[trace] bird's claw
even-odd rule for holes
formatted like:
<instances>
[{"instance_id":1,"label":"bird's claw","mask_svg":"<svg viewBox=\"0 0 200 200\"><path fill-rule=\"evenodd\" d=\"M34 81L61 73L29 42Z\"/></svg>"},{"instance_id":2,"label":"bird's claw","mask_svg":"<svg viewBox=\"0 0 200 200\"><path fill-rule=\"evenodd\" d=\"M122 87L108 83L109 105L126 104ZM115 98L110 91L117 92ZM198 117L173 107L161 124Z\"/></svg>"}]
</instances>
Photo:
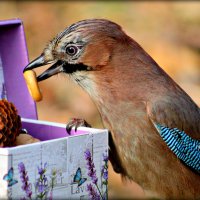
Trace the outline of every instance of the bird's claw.
<instances>
[{"instance_id":1,"label":"bird's claw","mask_svg":"<svg viewBox=\"0 0 200 200\"><path fill-rule=\"evenodd\" d=\"M92 126L83 119L75 118L71 118L73 119L69 119L71 120L67 123L66 128L67 133L70 135L71 133L72 128L75 127L75 132L76 132L78 127L82 126L86 127L90 127Z\"/></svg>"}]
</instances>

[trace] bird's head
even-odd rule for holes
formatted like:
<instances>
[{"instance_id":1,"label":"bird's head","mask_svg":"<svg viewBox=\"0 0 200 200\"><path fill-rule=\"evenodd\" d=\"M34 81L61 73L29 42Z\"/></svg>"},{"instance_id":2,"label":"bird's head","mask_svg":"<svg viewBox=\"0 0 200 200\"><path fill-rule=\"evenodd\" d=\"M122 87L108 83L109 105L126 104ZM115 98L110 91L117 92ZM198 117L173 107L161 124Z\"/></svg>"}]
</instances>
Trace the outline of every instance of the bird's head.
<instances>
[{"instance_id":1,"label":"bird's head","mask_svg":"<svg viewBox=\"0 0 200 200\"><path fill-rule=\"evenodd\" d=\"M99 70L101 67L106 66L111 58L112 52L114 48L114 45L121 41L122 42L124 37L124 33L119 25L107 20L101 19L91 19L87 20L83 20L73 24L57 35L46 47L40 56L34 60L25 67L24 71L36 68L44 65L51 64L53 65L37 77L38 82L44 80L56 74L63 72L72 75L82 72L82 74L87 73L91 71ZM79 78L76 77L75 80L80 81Z\"/></svg>"}]
</instances>

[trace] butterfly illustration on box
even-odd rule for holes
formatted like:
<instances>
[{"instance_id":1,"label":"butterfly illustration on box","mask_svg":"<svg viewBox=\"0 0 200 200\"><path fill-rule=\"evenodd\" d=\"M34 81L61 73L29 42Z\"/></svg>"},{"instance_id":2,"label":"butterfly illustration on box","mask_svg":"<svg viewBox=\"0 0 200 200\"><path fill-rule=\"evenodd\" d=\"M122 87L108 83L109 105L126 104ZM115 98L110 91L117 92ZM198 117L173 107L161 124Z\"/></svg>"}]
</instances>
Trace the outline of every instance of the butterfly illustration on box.
<instances>
[{"instance_id":1,"label":"butterfly illustration on box","mask_svg":"<svg viewBox=\"0 0 200 200\"><path fill-rule=\"evenodd\" d=\"M8 187L10 187L19 182L15 179L13 179L14 171L13 167L11 167L8 172L8 173L4 175L3 180L7 181L8 185Z\"/></svg>"},{"instance_id":2,"label":"butterfly illustration on box","mask_svg":"<svg viewBox=\"0 0 200 200\"><path fill-rule=\"evenodd\" d=\"M78 187L82 185L87 179L88 178L82 178L82 174L80 166L77 170L75 175L74 176L73 182L76 183L78 183Z\"/></svg>"}]
</instances>

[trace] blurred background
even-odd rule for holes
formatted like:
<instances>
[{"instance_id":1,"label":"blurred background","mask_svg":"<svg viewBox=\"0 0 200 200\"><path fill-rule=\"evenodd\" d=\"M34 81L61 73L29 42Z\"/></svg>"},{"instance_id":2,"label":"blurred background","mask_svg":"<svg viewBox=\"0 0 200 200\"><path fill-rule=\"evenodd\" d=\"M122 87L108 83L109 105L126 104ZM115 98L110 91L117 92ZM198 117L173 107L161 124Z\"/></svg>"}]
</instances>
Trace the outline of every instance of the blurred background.
<instances>
[{"instance_id":1,"label":"blurred background","mask_svg":"<svg viewBox=\"0 0 200 200\"><path fill-rule=\"evenodd\" d=\"M79 20L90 18L104 18L109 19L121 25L127 34L136 40L156 61L192 98L200 107L200 7L199 1L173 1L169 2L149 1L18 1L0 1L0 20L7 19L18 18L23 19L30 61L40 55L47 42L53 38L58 33L71 24ZM43 93L43 101L37 104L39 119L55 122L66 123L71 117L83 118L90 123L93 127L102 128L100 117L95 106L86 93L68 79L67 75L58 75L40 83L40 86ZM114 199L119 198L143 198L144 194L141 188L135 183L125 183L121 181L121 177L113 172L110 164L109 173L109 197ZM35 70L38 74L44 71L45 67L42 69Z\"/></svg>"}]
</instances>

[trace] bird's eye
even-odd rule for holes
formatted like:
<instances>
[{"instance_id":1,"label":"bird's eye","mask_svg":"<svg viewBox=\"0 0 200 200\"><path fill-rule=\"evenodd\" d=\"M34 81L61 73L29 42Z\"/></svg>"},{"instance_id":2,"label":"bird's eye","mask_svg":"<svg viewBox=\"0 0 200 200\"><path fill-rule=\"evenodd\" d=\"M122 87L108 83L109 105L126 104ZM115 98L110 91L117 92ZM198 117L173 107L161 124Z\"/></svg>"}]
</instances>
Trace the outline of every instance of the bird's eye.
<instances>
[{"instance_id":1,"label":"bird's eye","mask_svg":"<svg viewBox=\"0 0 200 200\"><path fill-rule=\"evenodd\" d=\"M66 49L66 53L71 56L74 56L78 51L78 47L74 46L68 46Z\"/></svg>"}]
</instances>

